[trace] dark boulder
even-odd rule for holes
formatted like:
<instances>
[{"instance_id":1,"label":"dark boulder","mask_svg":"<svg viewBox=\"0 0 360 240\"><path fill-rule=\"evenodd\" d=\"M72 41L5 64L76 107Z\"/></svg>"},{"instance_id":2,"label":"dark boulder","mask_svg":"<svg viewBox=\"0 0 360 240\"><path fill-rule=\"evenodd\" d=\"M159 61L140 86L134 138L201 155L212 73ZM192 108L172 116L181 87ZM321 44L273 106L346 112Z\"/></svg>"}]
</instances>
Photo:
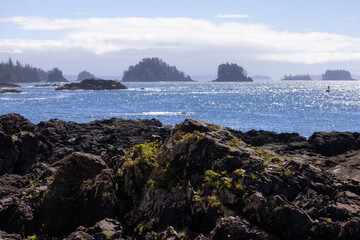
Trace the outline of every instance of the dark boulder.
<instances>
[{"instance_id":1,"label":"dark boulder","mask_svg":"<svg viewBox=\"0 0 360 240\"><path fill-rule=\"evenodd\" d=\"M15 135L16 139L15 141L15 145L17 145L18 152L19 152L17 160L13 170L13 173L22 175L26 174L35 163L40 159L36 158L38 157L39 147L40 144L34 133L28 132L20 132L19 134Z\"/></svg>"},{"instance_id":2,"label":"dark boulder","mask_svg":"<svg viewBox=\"0 0 360 240\"><path fill-rule=\"evenodd\" d=\"M51 153L50 162L54 162L76 151L81 152L90 153L96 155L102 155L108 166L113 166L115 160L119 158L123 155L125 149L152 139L155 135L163 139L167 136L171 129L171 126L162 126L161 122L155 119L147 120L126 120L113 118L106 120L99 120L88 123L80 124L73 122L66 122L58 119L54 119L44 122L40 122L37 126L36 135L42 137L42 141L48 148Z\"/></svg>"},{"instance_id":3,"label":"dark boulder","mask_svg":"<svg viewBox=\"0 0 360 240\"><path fill-rule=\"evenodd\" d=\"M315 151L325 156L333 156L337 155L342 154L350 150L356 150L360 148L359 142L359 135L355 133L345 132L316 132L309 138L308 142L314 147Z\"/></svg>"},{"instance_id":4,"label":"dark boulder","mask_svg":"<svg viewBox=\"0 0 360 240\"><path fill-rule=\"evenodd\" d=\"M44 146L40 147L41 143L33 132L36 126L31 123L20 115L18 114L8 114L6 115L0 116L0 175L7 173L14 173L23 175L26 174L35 163L44 158L44 154L43 156L40 151L45 151Z\"/></svg>"},{"instance_id":5,"label":"dark boulder","mask_svg":"<svg viewBox=\"0 0 360 240\"><path fill-rule=\"evenodd\" d=\"M0 202L0 228L6 232L22 234L26 233L28 229L32 229L33 215L34 210L28 200L29 200L28 196L24 195L20 193L16 193L16 195L11 195L1 199Z\"/></svg>"},{"instance_id":6,"label":"dark boulder","mask_svg":"<svg viewBox=\"0 0 360 240\"><path fill-rule=\"evenodd\" d=\"M297 133L281 133L279 134L274 132L259 130L261 131L251 130L249 132L243 133L237 131L233 131L236 136L237 134L239 138L240 138L247 143L252 145L255 146L261 146L266 144L281 143L286 144L296 142L306 142L306 138L301 136Z\"/></svg>"},{"instance_id":7,"label":"dark boulder","mask_svg":"<svg viewBox=\"0 0 360 240\"><path fill-rule=\"evenodd\" d=\"M54 89L57 90L104 90L123 89L127 89L127 87L120 83L120 82L112 80L104 80L90 79L86 79L79 83L77 83L65 84L64 86Z\"/></svg>"},{"instance_id":8,"label":"dark boulder","mask_svg":"<svg viewBox=\"0 0 360 240\"><path fill-rule=\"evenodd\" d=\"M233 239L244 240L250 239L257 240L277 240L278 238L268 233L262 229L254 226L245 219L239 216L234 217L230 216L230 217L221 218L216 224L216 226L210 234L208 239L213 240Z\"/></svg>"},{"instance_id":9,"label":"dark boulder","mask_svg":"<svg viewBox=\"0 0 360 240\"><path fill-rule=\"evenodd\" d=\"M16 148L11 136L4 133L4 132L0 131L0 176L5 173L11 173L13 170L17 161L19 152Z\"/></svg>"},{"instance_id":10,"label":"dark boulder","mask_svg":"<svg viewBox=\"0 0 360 240\"><path fill-rule=\"evenodd\" d=\"M123 233L123 228L120 222L116 220L108 218L107 218L98 222L93 226L83 230L85 231L85 232L91 235L96 239L110 239L108 238L115 239L122 239Z\"/></svg>"},{"instance_id":11,"label":"dark boulder","mask_svg":"<svg viewBox=\"0 0 360 240\"><path fill-rule=\"evenodd\" d=\"M35 125L30 122L30 121L19 114L15 113L12 113L0 116L0 130L7 134L12 135L20 132L23 131L33 132L35 128Z\"/></svg>"},{"instance_id":12,"label":"dark boulder","mask_svg":"<svg viewBox=\"0 0 360 240\"><path fill-rule=\"evenodd\" d=\"M0 230L0 239L13 240L20 240L22 239L20 235L18 234L9 234L5 232Z\"/></svg>"},{"instance_id":13,"label":"dark boulder","mask_svg":"<svg viewBox=\"0 0 360 240\"><path fill-rule=\"evenodd\" d=\"M59 236L70 233L75 230L78 226L90 226L96 222L107 217L114 218L116 213L116 201L112 177L112 172L101 158L93 155L81 153L74 153L54 165L58 169L51 184L42 200L37 214L38 224L38 231L50 234L54 236Z\"/></svg>"}]
</instances>

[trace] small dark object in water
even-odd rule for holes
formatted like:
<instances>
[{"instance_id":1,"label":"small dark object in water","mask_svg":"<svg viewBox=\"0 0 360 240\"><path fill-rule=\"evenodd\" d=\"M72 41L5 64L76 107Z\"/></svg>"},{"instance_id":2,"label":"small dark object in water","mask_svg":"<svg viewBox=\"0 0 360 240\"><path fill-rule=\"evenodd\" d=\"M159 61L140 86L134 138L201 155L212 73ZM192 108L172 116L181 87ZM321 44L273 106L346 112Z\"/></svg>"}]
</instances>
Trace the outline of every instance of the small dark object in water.
<instances>
[{"instance_id":1,"label":"small dark object in water","mask_svg":"<svg viewBox=\"0 0 360 240\"><path fill-rule=\"evenodd\" d=\"M331 90L330 91L330 86L328 86L328 90L327 88L326 92L330 92Z\"/></svg>"}]
</instances>

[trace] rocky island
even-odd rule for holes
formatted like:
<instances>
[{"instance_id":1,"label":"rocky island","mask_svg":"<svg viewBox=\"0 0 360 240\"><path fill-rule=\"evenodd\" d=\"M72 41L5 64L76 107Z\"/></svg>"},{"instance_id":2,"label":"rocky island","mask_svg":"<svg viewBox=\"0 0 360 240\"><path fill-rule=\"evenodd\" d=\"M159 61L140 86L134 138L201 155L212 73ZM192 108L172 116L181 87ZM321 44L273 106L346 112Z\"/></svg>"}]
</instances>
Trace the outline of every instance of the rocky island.
<instances>
[{"instance_id":1,"label":"rocky island","mask_svg":"<svg viewBox=\"0 0 360 240\"><path fill-rule=\"evenodd\" d=\"M17 113L0 116L0 239L7 239L129 239L312 239L360 239L360 133L340 132L316 132L308 139L293 133L278 133L262 131L241 132L199 120L188 119L174 127L162 125L158 120L136 120L108 119L81 124L54 119L35 125Z\"/></svg>"},{"instance_id":2,"label":"rocky island","mask_svg":"<svg viewBox=\"0 0 360 240\"><path fill-rule=\"evenodd\" d=\"M18 60L14 64L10 57L8 62L0 62L0 83L18 83L23 82L27 83L34 82L67 82L69 81L62 76L62 71L57 68L53 68L53 69L47 72L39 68L32 67L28 64L23 65Z\"/></svg>"},{"instance_id":3,"label":"rocky island","mask_svg":"<svg viewBox=\"0 0 360 240\"><path fill-rule=\"evenodd\" d=\"M85 70L83 71L78 74L77 80L78 82L88 79L96 79L96 77L92 74L89 72Z\"/></svg>"},{"instance_id":4,"label":"rocky island","mask_svg":"<svg viewBox=\"0 0 360 240\"><path fill-rule=\"evenodd\" d=\"M87 79L77 83L65 84L64 86L56 88L55 90L106 90L123 89L127 89L127 87L120 83L120 82L112 80L103 80L91 79Z\"/></svg>"},{"instance_id":5,"label":"rocky island","mask_svg":"<svg viewBox=\"0 0 360 240\"><path fill-rule=\"evenodd\" d=\"M0 88L19 88L20 86L16 84L8 83L4 82L0 82Z\"/></svg>"},{"instance_id":6,"label":"rocky island","mask_svg":"<svg viewBox=\"0 0 360 240\"><path fill-rule=\"evenodd\" d=\"M252 82L253 80L252 78L247 76L247 72L244 69L244 68L233 63L232 64L226 63L227 64L223 64L219 65L218 70L218 78L212 82Z\"/></svg>"},{"instance_id":7,"label":"rocky island","mask_svg":"<svg viewBox=\"0 0 360 240\"><path fill-rule=\"evenodd\" d=\"M282 80L312 80L309 74L301 74L293 75L289 74L291 75L284 75L284 76Z\"/></svg>"},{"instance_id":8,"label":"rocky island","mask_svg":"<svg viewBox=\"0 0 360 240\"><path fill-rule=\"evenodd\" d=\"M350 72L345 70L328 70L323 74L322 75L322 80L355 80L352 77Z\"/></svg>"},{"instance_id":9,"label":"rocky island","mask_svg":"<svg viewBox=\"0 0 360 240\"><path fill-rule=\"evenodd\" d=\"M22 91L21 90L11 89L0 89L0 94L11 93L9 94L14 93L22 93Z\"/></svg>"},{"instance_id":10,"label":"rocky island","mask_svg":"<svg viewBox=\"0 0 360 240\"><path fill-rule=\"evenodd\" d=\"M166 63L158 58L145 58L137 64L135 66L131 66L124 72L122 80L124 82L150 82L165 81L174 82L193 81L189 76L178 70L175 66L171 66Z\"/></svg>"}]
</instances>

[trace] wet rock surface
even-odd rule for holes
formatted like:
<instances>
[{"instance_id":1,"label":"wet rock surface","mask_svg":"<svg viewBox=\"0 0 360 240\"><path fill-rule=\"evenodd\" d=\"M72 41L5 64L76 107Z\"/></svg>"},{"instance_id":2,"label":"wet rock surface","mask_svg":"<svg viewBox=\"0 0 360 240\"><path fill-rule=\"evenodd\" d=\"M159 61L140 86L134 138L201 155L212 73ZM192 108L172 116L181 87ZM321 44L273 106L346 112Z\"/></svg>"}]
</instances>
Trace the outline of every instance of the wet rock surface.
<instances>
[{"instance_id":1,"label":"wet rock surface","mask_svg":"<svg viewBox=\"0 0 360 240\"><path fill-rule=\"evenodd\" d=\"M253 130L245 133L198 120L188 119L175 127L163 126L158 120L128 120L116 119L100 120L82 124L54 119L34 125L17 113L0 116L0 239L23 239L28 237L42 239L242 239L360 239L360 154L358 133L332 133L316 132L308 140L294 133L277 133Z\"/></svg>"}]
</instances>

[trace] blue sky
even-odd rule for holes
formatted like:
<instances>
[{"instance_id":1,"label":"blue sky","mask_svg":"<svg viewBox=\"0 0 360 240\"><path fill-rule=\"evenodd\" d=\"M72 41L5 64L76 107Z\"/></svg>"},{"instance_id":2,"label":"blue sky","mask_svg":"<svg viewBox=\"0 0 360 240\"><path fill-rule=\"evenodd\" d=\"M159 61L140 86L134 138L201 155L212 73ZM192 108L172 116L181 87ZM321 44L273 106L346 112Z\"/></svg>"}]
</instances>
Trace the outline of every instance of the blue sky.
<instances>
[{"instance_id":1,"label":"blue sky","mask_svg":"<svg viewBox=\"0 0 360 240\"><path fill-rule=\"evenodd\" d=\"M218 65L224 62L235 62L247 69L250 75L260 74L269 75L275 79L290 73L301 73L320 74L331 68L350 70L353 74L360 74L360 19L358 15L360 1L352 0L292 0L211 1L173 1L155 0L151 1L79 0L75 1L57 0L32 0L14 1L0 0L0 60L5 61L10 57L47 70L55 66L59 67L66 74L76 74L85 69L97 75L121 75L123 71L145 57L158 57L191 75L215 75Z\"/></svg>"}]
</instances>

